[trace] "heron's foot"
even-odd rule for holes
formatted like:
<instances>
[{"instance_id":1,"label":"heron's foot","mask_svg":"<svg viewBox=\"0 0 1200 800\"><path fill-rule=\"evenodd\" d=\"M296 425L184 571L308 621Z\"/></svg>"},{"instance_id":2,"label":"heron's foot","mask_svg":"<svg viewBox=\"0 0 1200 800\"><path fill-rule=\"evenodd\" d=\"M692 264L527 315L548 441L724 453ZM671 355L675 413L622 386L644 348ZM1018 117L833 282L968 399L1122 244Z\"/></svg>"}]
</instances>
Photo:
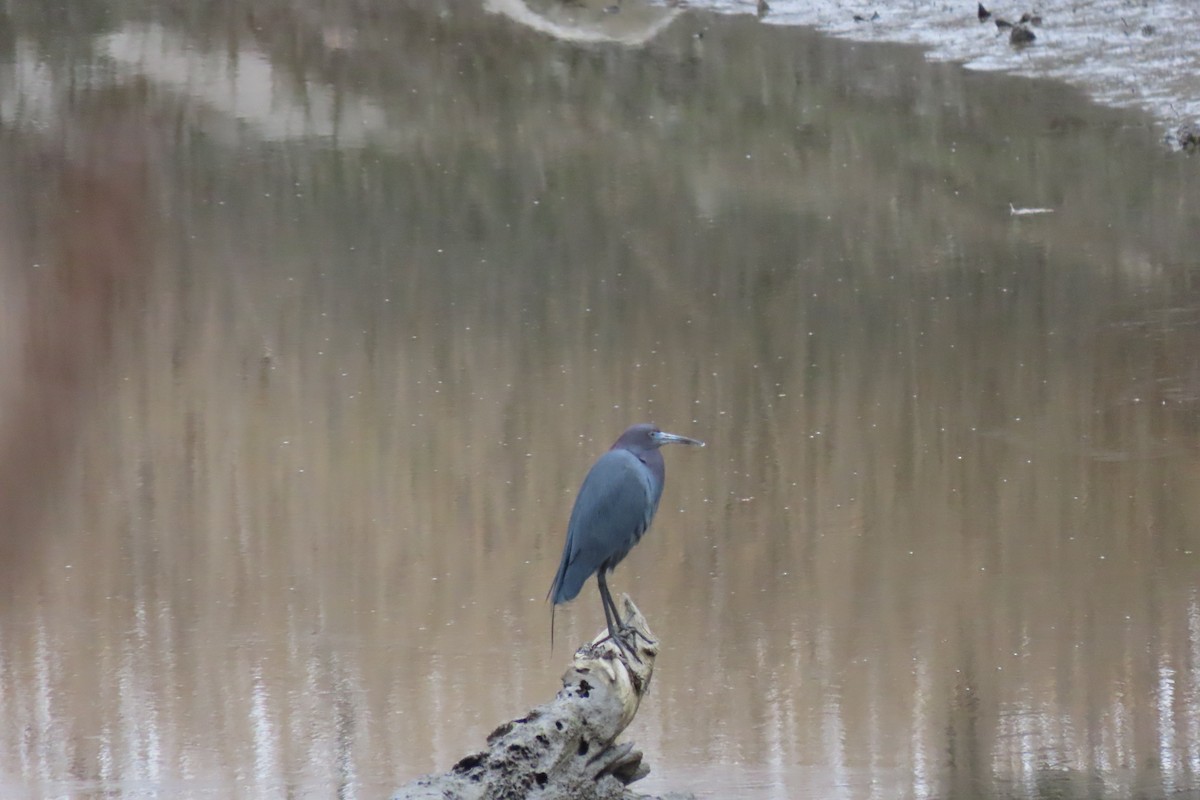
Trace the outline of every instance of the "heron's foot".
<instances>
[{"instance_id":1,"label":"heron's foot","mask_svg":"<svg viewBox=\"0 0 1200 800\"><path fill-rule=\"evenodd\" d=\"M636 636L639 635L637 631L630 627L626 626L621 626L616 629L609 628L608 635L598 641L597 644L608 641L612 641L621 651L639 663L643 663L636 651ZM631 632L634 636L630 637Z\"/></svg>"},{"instance_id":2,"label":"heron's foot","mask_svg":"<svg viewBox=\"0 0 1200 800\"><path fill-rule=\"evenodd\" d=\"M629 642L636 646L639 638L648 645L653 645L658 643L646 635L643 631L628 623L622 622L619 627L620 634Z\"/></svg>"}]
</instances>

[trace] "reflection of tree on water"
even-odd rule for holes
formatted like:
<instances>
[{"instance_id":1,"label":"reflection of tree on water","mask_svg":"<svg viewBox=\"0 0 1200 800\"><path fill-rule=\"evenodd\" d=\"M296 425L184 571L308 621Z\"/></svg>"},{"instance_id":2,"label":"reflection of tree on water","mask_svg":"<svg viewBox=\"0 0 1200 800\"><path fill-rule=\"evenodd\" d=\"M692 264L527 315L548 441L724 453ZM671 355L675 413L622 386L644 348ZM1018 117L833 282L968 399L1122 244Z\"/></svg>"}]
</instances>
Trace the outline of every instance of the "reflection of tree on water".
<instances>
[{"instance_id":1,"label":"reflection of tree on water","mask_svg":"<svg viewBox=\"0 0 1200 800\"><path fill-rule=\"evenodd\" d=\"M6 164L0 182L9 185L5 200L19 200L4 211L4 234L9 242L22 240L16 231L41 230L41 235L26 244L35 264L29 271L16 252L5 252L0 274L14 282L12 296L24 300L5 314L13 338L0 337L0 347L19 356L0 365L0 569L12 571L1 582L7 585L24 575L41 544L38 526L58 491L91 412L102 399L97 389L109 365L114 337L138 319L150 265L149 243L155 218L148 200L146 148L151 142L137 93L112 91L78 96L60 131L68 146L41 141L10 149L6 156L17 156L20 163Z\"/></svg>"}]
</instances>

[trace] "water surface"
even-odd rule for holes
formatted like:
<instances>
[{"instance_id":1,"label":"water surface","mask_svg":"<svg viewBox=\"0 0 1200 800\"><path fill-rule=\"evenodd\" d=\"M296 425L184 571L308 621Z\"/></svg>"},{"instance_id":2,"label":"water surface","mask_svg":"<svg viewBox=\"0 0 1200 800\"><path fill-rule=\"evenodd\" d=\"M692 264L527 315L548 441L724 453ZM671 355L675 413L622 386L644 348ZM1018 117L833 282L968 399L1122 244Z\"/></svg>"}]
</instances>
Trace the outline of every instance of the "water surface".
<instances>
[{"instance_id":1,"label":"water surface","mask_svg":"<svg viewBox=\"0 0 1200 800\"><path fill-rule=\"evenodd\" d=\"M570 646L549 652L547 592L575 490L590 463L629 422L651 419L710 446L668 451L668 484L654 528L611 581L634 596L664 641L652 692L629 731L654 768L644 790L745 798L1196 797L1200 770L1200 458L1200 176L1196 161L1166 152L1137 115L1093 107L1072 89L930 63L910 47L855 45L745 18L680 14L648 41L566 41L475 6L233 3L217 9L116 1L89 15L7 10L0 42L0 303L0 505L5 563L0 603L0 792L6 797L378 797L481 746L488 732L554 693ZM558 616L560 643L589 638L603 622L592 585ZM1014 217L1009 205L1054 211Z\"/></svg>"}]
</instances>

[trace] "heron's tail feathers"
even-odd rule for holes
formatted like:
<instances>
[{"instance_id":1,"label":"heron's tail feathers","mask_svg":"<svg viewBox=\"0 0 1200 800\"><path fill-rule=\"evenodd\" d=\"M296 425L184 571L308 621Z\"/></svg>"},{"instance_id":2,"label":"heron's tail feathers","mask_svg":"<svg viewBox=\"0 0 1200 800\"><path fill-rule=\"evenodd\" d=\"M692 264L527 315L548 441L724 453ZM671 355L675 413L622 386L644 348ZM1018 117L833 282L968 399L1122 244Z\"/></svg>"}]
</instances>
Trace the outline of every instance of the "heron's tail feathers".
<instances>
[{"instance_id":1,"label":"heron's tail feathers","mask_svg":"<svg viewBox=\"0 0 1200 800\"><path fill-rule=\"evenodd\" d=\"M580 569L581 565L571 559L569 552L564 552L557 572L548 593L547 598L555 605L569 601L575 598L579 593L590 572Z\"/></svg>"}]
</instances>

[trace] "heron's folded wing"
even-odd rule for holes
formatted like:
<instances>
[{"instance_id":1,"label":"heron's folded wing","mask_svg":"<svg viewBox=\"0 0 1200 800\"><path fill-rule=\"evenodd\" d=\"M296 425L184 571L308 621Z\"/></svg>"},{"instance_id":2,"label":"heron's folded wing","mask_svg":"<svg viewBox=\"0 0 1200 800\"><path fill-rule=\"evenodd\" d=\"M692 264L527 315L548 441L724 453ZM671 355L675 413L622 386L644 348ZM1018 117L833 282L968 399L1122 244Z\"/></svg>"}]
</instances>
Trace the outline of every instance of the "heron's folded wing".
<instances>
[{"instance_id":1,"label":"heron's folded wing","mask_svg":"<svg viewBox=\"0 0 1200 800\"><path fill-rule=\"evenodd\" d=\"M603 564L616 565L637 542L648 527L655 510L656 498L649 469L627 450L611 450L599 459L587 475L577 497L568 526L568 540L571 551L570 561L586 571L584 579Z\"/></svg>"}]
</instances>

